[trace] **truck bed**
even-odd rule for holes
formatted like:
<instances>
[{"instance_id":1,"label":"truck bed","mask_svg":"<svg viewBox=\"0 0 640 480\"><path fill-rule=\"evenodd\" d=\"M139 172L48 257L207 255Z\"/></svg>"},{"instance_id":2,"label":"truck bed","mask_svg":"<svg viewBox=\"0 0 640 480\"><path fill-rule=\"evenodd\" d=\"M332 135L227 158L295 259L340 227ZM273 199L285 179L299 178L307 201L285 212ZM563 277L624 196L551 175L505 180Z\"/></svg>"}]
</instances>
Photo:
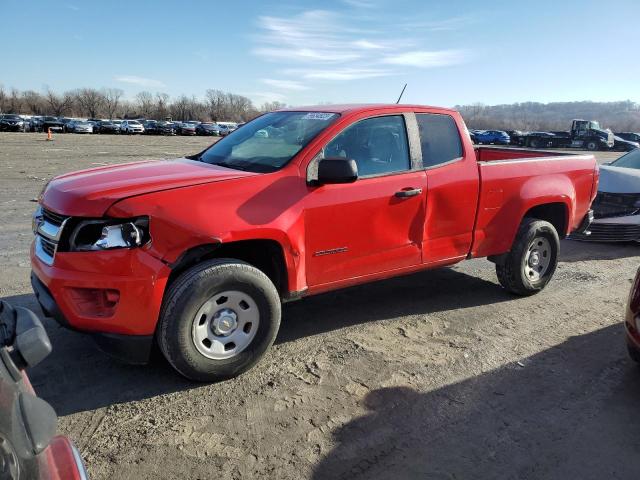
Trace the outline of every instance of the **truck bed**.
<instances>
[{"instance_id":1,"label":"truck bed","mask_svg":"<svg viewBox=\"0 0 640 480\"><path fill-rule=\"evenodd\" d=\"M521 149L480 147L475 149L480 181L480 190L474 239L470 256L479 257L502 254L508 251L516 235L518 226L513 222L513 218L522 218L537 204L552 204L551 208L556 208L566 219L558 234L562 238L579 226L595 194L597 165L595 158L592 154L580 154ZM571 215L571 212L581 212L581 215Z\"/></svg>"},{"instance_id":2,"label":"truck bed","mask_svg":"<svg viewBox=\"0 0 640 480\"><path fill-rule=\"evenodd\" d=\"M577 156L577 154L565 152L553 152L530 149L513 148L479 147L475 147L476 159L479 162L508 161L523 159L545 159L549 157L558 157Z\"/></svg>"}]
</instances>

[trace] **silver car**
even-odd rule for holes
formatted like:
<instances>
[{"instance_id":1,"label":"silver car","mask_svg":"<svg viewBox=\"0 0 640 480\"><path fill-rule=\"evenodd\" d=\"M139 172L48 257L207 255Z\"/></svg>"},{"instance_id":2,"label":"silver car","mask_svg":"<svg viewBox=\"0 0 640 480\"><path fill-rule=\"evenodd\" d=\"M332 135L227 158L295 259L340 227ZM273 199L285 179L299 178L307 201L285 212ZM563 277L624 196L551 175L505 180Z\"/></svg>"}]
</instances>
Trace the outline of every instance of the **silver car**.
<instances>
[{"instance_id":1,"label":"silver car","mask_svg":"<svg viewBox=\"0 0 640 480\"><path fill-rule=\"evenodd\" d=\"M634 149L607 165L600 166L600 178L597 195L592 205L594 219L586 234L572 235L572 238L582 240L604 242L619 242L640 241L640 149Z\"/></svg>"},{"instance_id":2,"label":"silver car","mask_svg":"<svg viewBox=\"0 0 640 480\"><path fill-rule=\"evenodd\" d=\"M68 123L67 128L69 132L78 133L93 133L93 124L89 122L80 120L75 120Z\"/></svg>"}]
</instances>

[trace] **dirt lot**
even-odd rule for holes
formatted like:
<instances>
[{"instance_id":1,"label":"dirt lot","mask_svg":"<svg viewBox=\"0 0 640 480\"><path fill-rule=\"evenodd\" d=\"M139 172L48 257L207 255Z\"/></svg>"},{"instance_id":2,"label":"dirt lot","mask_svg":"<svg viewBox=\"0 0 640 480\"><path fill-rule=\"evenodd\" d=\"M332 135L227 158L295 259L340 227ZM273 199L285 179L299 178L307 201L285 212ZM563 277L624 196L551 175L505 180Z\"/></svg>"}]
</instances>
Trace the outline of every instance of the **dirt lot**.
<instances>
[{"instance_id":1,"label":"dirt lot","mask_svg":"<svg viewBox=\"0 0 640 480\"><path fill-rule=\"evenodd\" d=\"M499 289L492 264L478 259L456 266L346 290L285 305L282 328L275 347L257 367L238 379L211 385L192 384L178 377L162 360L144 368L119 364L96 350L90 339L45 320L55 352L30 375L37 390L60 414L60 432L71 436L79 447L94 479L319 478L400 478L636 479L640 477L640 370L626 358L620 321L629 286L639 262L640 246L585 244L564 240L560 264L554 280L544 292L531 298L516 298ZM57 135L52 143L37 134L0 134L1 183L0 194L0 295L11 302L39 310L29 287L30 215L37 195L48 177L71 170L145 158L168 158L201 150L211 139L187 138ZM602 162L619 154L599 154Z\"/></svg>"}]
</instances>

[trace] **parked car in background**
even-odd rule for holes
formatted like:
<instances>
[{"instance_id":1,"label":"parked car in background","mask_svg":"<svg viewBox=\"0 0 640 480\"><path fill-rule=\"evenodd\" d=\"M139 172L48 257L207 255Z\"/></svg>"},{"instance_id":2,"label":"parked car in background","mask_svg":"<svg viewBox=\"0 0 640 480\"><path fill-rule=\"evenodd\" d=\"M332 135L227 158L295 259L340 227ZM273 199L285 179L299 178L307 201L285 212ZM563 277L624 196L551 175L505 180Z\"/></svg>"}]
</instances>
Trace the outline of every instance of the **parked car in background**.
<instances>
[{"instance_id":1,"label":"parked car in background","mask_svg":"<svg viewBox=\"0 0 640 480\"><path fill-rule=\"evenodd\" d=\"M180 123L177 127L176 132L177 134L182 135L196 135L196 129L195 125L188 123Z\"/></svg>"},{"instance_id":2,"label":"parked car in background","mask_svg":"<svg viewBox=\"0 0 640 480\"><path fill-rule=\"evenodd\" d=\"M608 242L619 242L640 241L640 149L635 149L607 165L600 165L600 178L597 195L592 205L594 219L587 233L571 235L575 239L587 241Z\"/></svg>"},{"instance_id":3,"label":"parked car in background","mask_svg":"<svg viewBox=\"0 0 640 480\"><path fill-rule=\"evenodd\" d=\"M615 133L613 134L623 139L628 141L640 143L640 133L634 132L618 132L620 133Z\"/></svg>"},{"instance_id":4,"label":"parked car in background","mask_svg":"<svg viewBox=\"0 0 640 480\"><path fill-rule=\"evenodd\" d=\"M56 117L50 116L44 116L43 120L41 125L42 131L47 132L50 128L52 132L63 132L65 124L60 120Z\"/></svg>"},{"instance_id":5,"label":"parked car in background","mask_svg":"<svg viewBox=\"0 0 640 480\"><path fill-rule=\"evenodd\" d=\"M35 366L47 357L51 351L51 344L45 330L37 316L29 310L21 307L13 307L6 302L0 300L0 478L4 480L83 480L88 478L79 452L69 439L63 436L55 436L57 427L57 417L52 407L46 402L36 396L25 370Z\"/></svg>"},{"instance_id":6,"label":"parked car in background","mask_svg":"<svg viewBox=\"0 0 640 480\"><path fill-rule=\"evenodd\" d=\"M93 126L91 122L79 120L75 120L68 123L67 126L67 131L70 133L93 133Z\"/></svg>"},{"instance_id":7,"label":"parked car in background","mask_svg":"<svg viewBox=\"0 0 640 480\"><path fill-rule=\"evenodd\" d=\"M156 127L157 133L161 135L176 135L176 127L172 122L164 121L158 121Z\"/></svg>"},{"instance_id":8,"label":"parked car in background","mask_svg":"<svg viewBox=\"0 0 640 480\"><path fill-rule=\"evenodd\" d=\"M113 121L109 120L101 120L96 123L94 130L94 133L107 134L116 134L120 133L120 126Z\"/></svg>"},{"instance_id":9,"label":"parked car in background","mask_svg":"<svg viewBox=\"0 0 640 480\"><path fill-rule=\"evenodd\" d=\"M156 135L159 133L158 130L158 122L155 120L145 120L142 124L144 128L144 132L145 134Z\"/></svg>"},{"instance_id":10,"label":"parked car in background","mask_svg":"<svg viewBox=\"0 0 640 480\"><path fill-rule=\"evenodd\" d=\"M42 130L42 126L43 118L42 116L32 116L30 120L29 121L27 130L31 132L38 132Z\"/></svg>"},{"instance_id":11,"label":"parked car in background","mask_svg":"<svg viewBox=\"0 0 640 480\"><path fill-rule=\"evenodd\" d=\"M69 124L75 120L76 119L65 117L64 117L60 119L60 120L63 125L63 127L62 131L65 133L69 133Z\"/></svg>"},{"instance_id":12,"label":"parked car in background","mask_svg":"<svg viewBox=\"0 0 640 480\"><path fill-rule=\"evenodd\" d=\"M627 140L614 134L614 141L613 150L618 151L630 151L637 148L640 148L640 143L633 141Z\"/></svg>"},{"instance_id":13,"label":"parked car in background","mask_svg":"<svg viewBox=\"0 0 640 480\"><path fill-rule=\"evenodd\" d=\"M0 131L13 131L17 132L20 131L24 131L25 126L25 122L19 115L13 114L4 114L0 116Z\"/></svg>"},{"instance_id":14,"label":"parked car in background","mask_svg":"<svg viewBox=\"0 0 640 480\"><path fill-rule=\"evenodd\" d=\"M220 136L224 136L223 137L228 135L234 130L231 126L224 124L218 124L219 126L220 132Z\"/></svg>"},{"instance_id":15,"label":"parked car in background","mask_svg":"<svg viewBox=\"0 0 640 480\"><path fill-rule=\"evenodd\" d=\"M199 123L196 127L196 135L207 135L220 136L220 127L215 123Z\"/></svg>"},{"instance_id":16,"label":"parked car in background","mask_svg":"<svg viewBox=\"0 0 640 480\"><path fill-rule=\"evenodd\" d=\"M475 133L476 140L478 144L489 144L508 145L510 142L510 137L506 132L497 130L482 130Z\"/></svg>"},{"instance_id":17,"label":"parked car in background","mask_svg":"<svg viewBox=\"0 0 640 480\"><path fill-rule=\"evenodd\" d=\"M577 229L586 228L590 205L597 188L597 164L593 155L471 146L461 114L445 108L395 105L318 106L301 110L283 110L264 114L202 152L182 159L108 166L53 178L42 192L34 217L37 225L31 256L32 283L37 299L64 325L90 332L105 349L139 364L148 361L155 341L175 370L192 380L210 381L237 376L255 365L273 343L279 329L282 301L455 263L468 258L488 257L496 266L497 278L506 291L519 295L533 295L547 286L556 269L561 238ZM86 307L87 294L69 295L69 291L86 291L97 300ZM280 132L280 136L255 137L260 130ZM405 117L417 128L408 135Z\"/></svg>"},{"instance_id":18,"label":"parked car in background","mask_svg":"<svg viewBox=\"0 0 640 480\"><path fill-rule=\"evenodd\" d=\"M524 144L524 140L523 136L526 134L524 132L517 130L508 130L504 132L509 136L510 140L510 145L517 146L523 146Z\"/></svg>"},{"instance_id":19,"label":"parked car in background","mask_svg":"<svg viewBox=\"0 0 640 480\"><path fill-rule=\"evenodd\" d=\"M123 120L120 126L120 132L124 134L140 134L144 133L144 127L139 121L135 120Z\"/></svg>"}]
</instances>

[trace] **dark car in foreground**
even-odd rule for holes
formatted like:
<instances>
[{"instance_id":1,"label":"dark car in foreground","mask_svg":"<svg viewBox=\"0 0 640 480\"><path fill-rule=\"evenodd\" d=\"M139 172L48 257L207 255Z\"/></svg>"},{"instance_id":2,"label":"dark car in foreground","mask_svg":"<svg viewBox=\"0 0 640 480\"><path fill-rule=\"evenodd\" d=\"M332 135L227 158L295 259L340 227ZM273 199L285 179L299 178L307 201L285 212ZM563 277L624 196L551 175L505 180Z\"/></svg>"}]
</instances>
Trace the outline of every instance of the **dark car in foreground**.
<instances>
[{"instance_id":1,"label":"dark car in foreground","mask_svg":"<svg viewBox=\"0 0 640 480\"><path fill-rule=\"evenodd\" d=\"M636 274L631 290L627 304L625 319L626 340L629 356L636 362L640 363L640 268Z\"/></svg>"},{"instance_id":2,"label":"dark car in foreground","mask_svg":"<svg viewBox=\"0 0 640 480\"><path fill-rule=\"evenodd\" d=\"M19 115L11 114L0 115L0 131L23 131L25 123L23 119Z\"/></svg>"},{"instance_id":3,"label":"dark car in foreground","mask_svg":"<svg viewBox=\"0 0 640 480\"><path fill-rule=\"evenodd\" d=\"M51 351L50 341L39 319L30 310L18 307L14 308L7 303L0 300L0 479L23 480L82 480L88 478L78 451L67 437L55 436L57 425L57 417L52 407L46 402L36 396L24 370L41 362Z\"/></svg>"}]
</instances>

